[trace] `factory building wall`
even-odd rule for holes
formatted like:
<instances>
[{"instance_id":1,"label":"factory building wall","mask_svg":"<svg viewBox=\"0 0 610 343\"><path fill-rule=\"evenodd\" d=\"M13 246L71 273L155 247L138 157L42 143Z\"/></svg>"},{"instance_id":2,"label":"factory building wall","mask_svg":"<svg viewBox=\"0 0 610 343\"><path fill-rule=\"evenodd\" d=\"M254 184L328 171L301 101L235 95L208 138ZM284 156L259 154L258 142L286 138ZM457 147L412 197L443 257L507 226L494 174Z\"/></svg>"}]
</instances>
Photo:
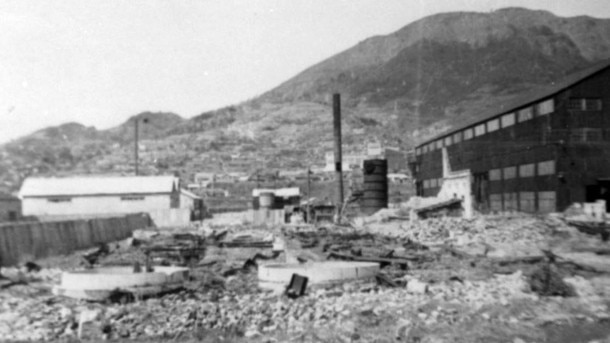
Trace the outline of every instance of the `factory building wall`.
<instances>
[{"instance_id":1,"label":"factory building wall","mask_svg":"<svg viewBox=\"0 0 610 343\"><path fill-rule=\"evenodd\" d=\"M517 108L513 111L496 116L459 130L417 147L414 171L419 196L436 196L443 185L441 149L445 147L453 170L470 170L472 174L472 191L476 208L481 211L501 211L550 212L564 209L572 203L603 199L610 200L610 122L608 115L610 107L610 72L606 69L552 96L543 98Z\"/></svg>"}]
</instances>

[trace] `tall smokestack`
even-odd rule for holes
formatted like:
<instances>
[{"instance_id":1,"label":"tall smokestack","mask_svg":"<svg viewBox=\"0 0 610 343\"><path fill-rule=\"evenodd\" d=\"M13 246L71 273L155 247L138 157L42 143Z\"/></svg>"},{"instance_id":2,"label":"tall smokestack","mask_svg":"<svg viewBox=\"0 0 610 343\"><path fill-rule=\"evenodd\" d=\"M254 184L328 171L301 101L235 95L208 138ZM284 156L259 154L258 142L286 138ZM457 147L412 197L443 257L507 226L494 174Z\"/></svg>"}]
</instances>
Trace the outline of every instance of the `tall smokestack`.
<instances>
[{"instance_id":1,"label":"tall smokestack","mask_svg":"<svg viewBox=\"0 0 610 343\"><path fill-rule=\"evenodd\" d=\"M334 155L335 166L337 185L337 198L336 202L337 210L337 214L339 215L343 204L343 190L342 167L342 153L341 130L341 113L340 94L336 93L333 96L333 117L334 139L335 144ZM338 215L336 219L340 220Z\"/></svg>"}]
</instances>

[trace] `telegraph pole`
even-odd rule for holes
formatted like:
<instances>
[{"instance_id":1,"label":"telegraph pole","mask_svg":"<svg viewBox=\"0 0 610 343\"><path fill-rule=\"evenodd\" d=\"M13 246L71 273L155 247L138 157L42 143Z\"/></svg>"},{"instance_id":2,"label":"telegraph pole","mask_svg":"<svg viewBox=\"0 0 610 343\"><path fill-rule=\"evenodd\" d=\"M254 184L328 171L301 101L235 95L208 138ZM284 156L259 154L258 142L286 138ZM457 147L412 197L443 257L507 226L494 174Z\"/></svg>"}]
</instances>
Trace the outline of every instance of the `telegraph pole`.
<instances>
[{"instance_id":1,"label":"telegraph pole","mask_svg":"<svg viewBox=\"0 0 610 343\"><path fill-rule=\"evenodd\" d=\"M311 197L311 169L309 166L307 173L307 192L308 196L307 203L307 211L306 216L307 214L307 223L312 223L311 212L311 203L310 205Z\"/></svg>"},{"instance_id":2,"label":"telegraph pole","mask_svg":"<svg viewBox=\"0 0 610 343\"><path fill-rule=\"evenodd\" d=\"M138 157L138 118L136 117L134 121L135 123L134 129L135 141L134 153L135 157L135 176L138 176L138 162L139 164Z\"/></svg>"}]
</instances>

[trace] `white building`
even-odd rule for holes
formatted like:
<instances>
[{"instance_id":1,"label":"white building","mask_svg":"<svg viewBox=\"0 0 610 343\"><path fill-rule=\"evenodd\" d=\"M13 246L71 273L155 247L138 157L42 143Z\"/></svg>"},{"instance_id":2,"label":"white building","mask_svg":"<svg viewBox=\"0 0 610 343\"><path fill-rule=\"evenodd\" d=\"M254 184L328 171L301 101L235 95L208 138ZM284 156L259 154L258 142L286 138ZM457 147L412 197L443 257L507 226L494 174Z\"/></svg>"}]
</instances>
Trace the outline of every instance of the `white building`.
<instances>
[{"instance_id":1,"label":"white building","mask_svg":"<svg viewBox=\"0 0 610 343\"><path fill-rule=\"evenodd\" d=\"M190 192L180 189L179 178L172 176L134 176L130 177L102 176L94 177L38 178L27 178L22 185L19 196L22 200L23 214L37 216L56 216L135 213L143 212L150 213L173 209L193 210L202 205L199 197Z\"/></svg>"},{"instance_id":2,"label":"white building","mask_svg":"<svg viewBox=\"0 0 610 343\"><path fill-rule=\"evenodd\" d=\"M363 161L367 159L367 156L363 154L352 154L348 153L346 154L342 154L342 171L348 171L355 168L362 168L363 164ZM335 159L334 152L330 151L325 154L325 163L324 171L328 172L335 171Z\"/></svg>"}]
</instances>

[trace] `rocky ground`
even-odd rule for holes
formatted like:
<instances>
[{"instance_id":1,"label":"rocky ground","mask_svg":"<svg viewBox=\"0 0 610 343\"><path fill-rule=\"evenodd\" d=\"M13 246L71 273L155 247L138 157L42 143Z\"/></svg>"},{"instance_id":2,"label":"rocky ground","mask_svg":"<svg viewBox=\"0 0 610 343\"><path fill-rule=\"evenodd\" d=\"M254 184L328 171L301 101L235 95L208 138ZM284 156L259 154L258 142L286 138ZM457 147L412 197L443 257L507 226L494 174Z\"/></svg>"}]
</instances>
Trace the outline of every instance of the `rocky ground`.
<instances>
[{"instance_id":1,"label":"rocky ground","mask_svg":"<svg viewBox=\"0 0 610 343\"><path fill-rule=\"evenodd\" d=\"M76 341L80 318L89 319L83 324L82 339L94 341L104 338L121 341L302 342L610 342L610 245L598 237L581 233L558 216L539 217L524 215L480 216L473 219L443 218L410 221L403 216L381 213L343 226L327 225L317 226L253 227L240 215L224 215L187 231L207 238L207 254L191 271L192 278L180 291L127 303L93 303L54 296L49 289L59 281L61 271L85 267L84 252L35 262L43 269L28 272L25 267L1 269L5 278L0 285L0 339L5 340L42 341ZM257 289L256 269L259 264L297 259L302 261L325 260L331 253L350 258L382 258L385 263L376 282L345 284L324 289L309 289L305 296L294 299ZM95 261L101 265L131 264L144 259L142 244L161 241L175 233L150 230L136 233L140 247L123 243ZM287 251L273 257L270 241L281 242ZM233 247L226 242L241 242Z\"/></svg>"}]
</instances>

